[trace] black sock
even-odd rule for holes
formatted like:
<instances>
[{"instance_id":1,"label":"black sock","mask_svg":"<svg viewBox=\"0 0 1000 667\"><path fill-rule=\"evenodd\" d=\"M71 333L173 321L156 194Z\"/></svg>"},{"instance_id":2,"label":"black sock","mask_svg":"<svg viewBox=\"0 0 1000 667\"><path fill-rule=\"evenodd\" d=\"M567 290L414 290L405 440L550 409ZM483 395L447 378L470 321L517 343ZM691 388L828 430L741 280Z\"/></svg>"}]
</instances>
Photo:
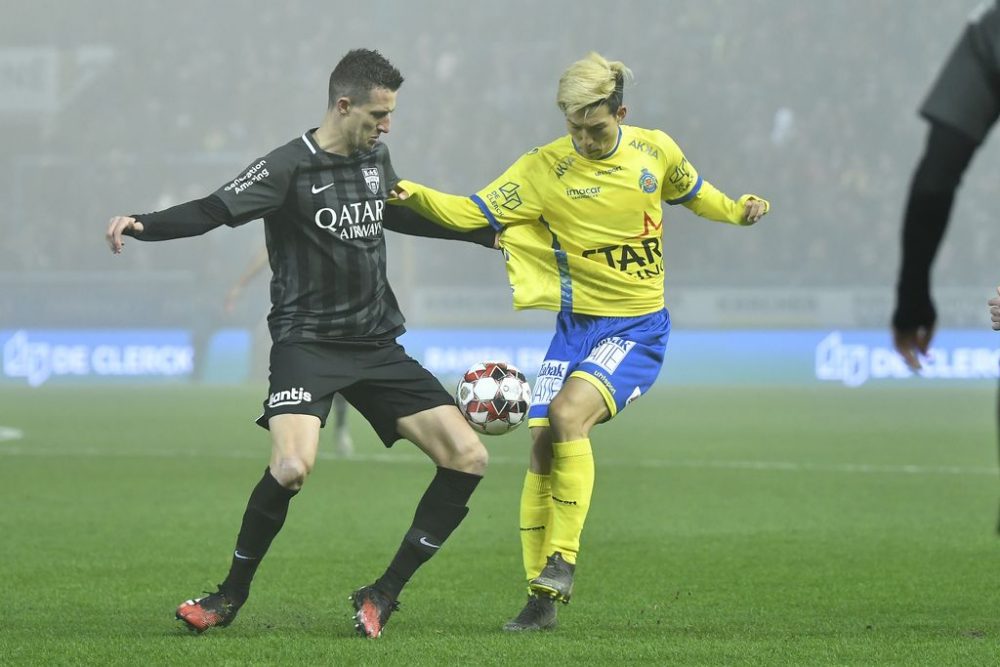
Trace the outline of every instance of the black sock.
<instances>
[{"instance_id":1,"label":"black sock","mask_svg":"<svg viewBox=\"0 0 1000 667\"><path fill-rule=\"evenodd\" d=\"M445 468L437 467L437 473L418 504L413 521L388 569L373 585L394 600L415 571L435 554L468 513L467 503L482 476Z\"/></svg>"},{"instance_id":2,"label":"black sock","mask_svg":"<svg viewBox=\"0 0 1000 667\"><path fill-rule=\"evenodd\" d=\"M259 564L285 521L290 500L298 491L288 489L280 485L270 472L269 467L252 492L246 508L228 576L221 586L235 601L241 604L248 597L250 584Z\"/></svg>"}]
</instances>

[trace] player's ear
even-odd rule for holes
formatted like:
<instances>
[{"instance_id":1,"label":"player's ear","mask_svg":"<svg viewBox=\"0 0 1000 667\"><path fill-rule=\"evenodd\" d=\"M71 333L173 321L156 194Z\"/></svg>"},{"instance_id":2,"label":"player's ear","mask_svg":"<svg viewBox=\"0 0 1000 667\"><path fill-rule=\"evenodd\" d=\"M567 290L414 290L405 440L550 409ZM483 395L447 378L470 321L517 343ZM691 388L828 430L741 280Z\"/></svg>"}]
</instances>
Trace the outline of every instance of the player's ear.
<instances>
[{"instance_id":1,"label":"player's ear","mask_svg":"<svg viewBox=\"0 0 1000 667\"><path fill-rule=\"evenodd\" d=\"M351 106L351 102L350 98L346 97L339 97L335 103L334 108L339 115L346 115L350 112Z\"/></svg>"},{"instance_id":2,"label":"player's ear","mask_svg":"<svg viewBox=\"0 0 1000 667\"><path fill-rule=\"evenodd\" d=\"M627 114L627 108L625 105L621 105L615 114L616 119L620 124L624 120Z\"/></svg>"}]
</instances>

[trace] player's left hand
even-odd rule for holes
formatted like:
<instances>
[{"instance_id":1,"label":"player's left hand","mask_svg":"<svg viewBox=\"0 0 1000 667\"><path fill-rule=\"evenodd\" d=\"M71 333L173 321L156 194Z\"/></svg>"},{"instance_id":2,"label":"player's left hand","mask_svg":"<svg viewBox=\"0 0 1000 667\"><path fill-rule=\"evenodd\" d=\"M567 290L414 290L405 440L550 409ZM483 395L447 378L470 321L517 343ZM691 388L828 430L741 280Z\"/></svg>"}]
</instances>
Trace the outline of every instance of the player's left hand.
<instances>
[{"instance_id":1,"label":"player's left hand","mask_svg":"<svg viewBox=\"0 0 1000 667\"><path fill-rule=\"evenodd\" d=\"M990 307L990 313L992 325L992 329L995 331L1000 331L1000 287L997 287L998 296L991 299L987 302Z\"/></svg>"},{"instance_id":2,"label":"player's left hand","mask_svg":"<svg viewBox=\"0 0 1000 667\"><path fill-rule=\"evenodd\" d=\"M752 225L759 221L762 217L768 213L769 209L769 203L765 200L751 197L745 202L744 217L745 225Z\"/></svg>"},{"instance_id":3,"label":"player's left hand","mask_svg":"<svg viewBox=\"0 0 1000 667\"><path fill-rule=\"evenodd\" d=\"M404 189L398 185L389 191L390 199L397 199L401 201L406 199L410 196L408 192Z\"/></svg>"}]
</instances>

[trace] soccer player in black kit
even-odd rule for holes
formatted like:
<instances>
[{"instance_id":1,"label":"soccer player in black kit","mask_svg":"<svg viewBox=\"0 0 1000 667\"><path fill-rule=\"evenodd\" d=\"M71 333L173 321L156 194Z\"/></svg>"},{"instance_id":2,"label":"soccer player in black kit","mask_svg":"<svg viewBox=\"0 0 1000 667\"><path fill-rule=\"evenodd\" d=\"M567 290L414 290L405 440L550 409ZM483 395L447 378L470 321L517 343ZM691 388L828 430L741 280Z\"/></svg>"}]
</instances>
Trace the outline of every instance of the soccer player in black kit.
<instances>
[{"instance_id":1,"label":"soccer player in black kit","mask_svg":"<svg viewBox=\"0 0 1000 667\"><path fill-rule=\"evenodd\" d=\"M892 323L895 347L913 371L921 369L920 359L928 354L936 322L936 312L931 295L930 269L948 224L955 194L974 155L1000 116L1000 1L982 2L971 15L960 38L954 47L920 109L920 113L929 123L926 145L922 156L914 171L904 213L902 240L902 257L897 285L897 298Z\"/></svg>"},{"instance_id":2,"label":"soccer player in black kit","mask_svg":"<svg viewBox=\"0 0 1000 667\"><path fill-rule=\"evenodd\" d=\"M487 467L487 452L438 381L396 343L405 322L386 277L386 252L383 229L418 225L420 235L467 240L493 247L493 231L474 236L452 233L399 207L386 207L387 196L398 180L380 135L389 132L397 91L404 78L378 51L360 49L348 52L330 75L328 108L321 125L263 156L211 196L151 214L113 217L105 236L114 254L121 253L124 235L149 241L195 236L222 225L235 226L263 217L272 273L269 327L272 339L269 392L258 424L270 430L272 449L269 466L249 497L228 575L215 593L179 605L176 616L196 632L229 625L247 599L253 575L285 520L291 498L299 491L315 463L320 433L335 393L341 393L373 426L387 448L402 437L413 442L437 465L437 472L417 506L413 522L384 575L351 594L358 633L377 638L397 604L400 591L421 564L434 555L467 514L467 503Z\"/></svg>"},{"instance_id":3,"label":"soccer player in black kit","mask_svg":"<svg viewBox=\"0 0 1000 667\"><path fill-rule=\"evenodd\" d=\"M896 304L892 319L894 345L910 369L916 372L922 368L921 359L929 354L938 316L931 295L931 267L948 225L954 200L963 176L977 151L1000 116L1000 0L982 3L972 12L960 37L950 53L920 109L920 114L930 122L925 149L913 173L903 219L901 261L898 275ZM1000 427L1000 393L998 393L997 416ZM1000 518L995 529L1000 533Z\"/></svg>"}]
</instances>

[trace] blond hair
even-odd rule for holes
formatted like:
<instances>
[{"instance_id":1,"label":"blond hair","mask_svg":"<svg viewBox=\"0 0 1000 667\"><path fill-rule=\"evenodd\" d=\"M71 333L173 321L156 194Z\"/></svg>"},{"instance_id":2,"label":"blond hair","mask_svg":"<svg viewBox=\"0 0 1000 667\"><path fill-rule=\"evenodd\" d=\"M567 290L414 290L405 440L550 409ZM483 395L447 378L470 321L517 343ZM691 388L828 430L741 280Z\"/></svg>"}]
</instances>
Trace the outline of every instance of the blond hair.
<instances>
[{"instance_id":1,"label":"blond hair","mask_svg":"<svg viewBox=\"0 0 1000 667\"><path fill-rule=\"evenodd\" d=\"M574 113L583 109L603 103L607 103L610 111L614 113L622 104L624 83L632 81L633 77L631 70L619 61L609 61L596 52L590 52L586 57L570 65L560 78L557 95L557 106L566 114Z\"/></svg>"}]
</instances>

